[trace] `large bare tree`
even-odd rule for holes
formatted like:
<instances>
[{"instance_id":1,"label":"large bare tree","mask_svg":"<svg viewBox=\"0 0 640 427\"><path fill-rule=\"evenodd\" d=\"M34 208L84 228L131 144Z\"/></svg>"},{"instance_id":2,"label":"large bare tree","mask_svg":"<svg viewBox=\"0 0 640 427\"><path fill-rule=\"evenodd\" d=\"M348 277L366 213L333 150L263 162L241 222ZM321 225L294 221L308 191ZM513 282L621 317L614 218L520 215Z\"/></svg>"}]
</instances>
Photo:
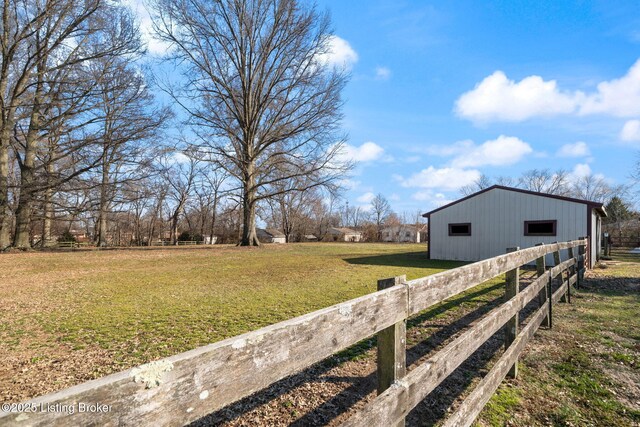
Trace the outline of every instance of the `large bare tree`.
<instances>
[{"instance_id":1,"label":"large bare tree","mask_svg":"<svg viewBox=\"0 0 640 427\"><path fill-rule=\"evenodd\" d=\"M140 70L130 65L129 61L119 57L104 57L92 64L94 71L98 76L107 75L109 78L98 78L97 83L99 98L95 108L96 122L100 124L99 138L100 160L96 169L99 190L98 215L96 238L97 245L102 247L107 245L108 217L115 205L127 202L123 192L127 185L143 179L152 173L151 163L153 151L160 148L156 142L160 137L159 131L164 122L169 118L170 112L165 108L156 108L154 98Z\"/></svg>"},{"instance_id":2,"label":"large bare tree","mask_svg":"<svg viewBox=\"0 0 640 427\"><path fill-rule=\"evenodd\" d=\"M326 59L330 49L330 21L328 15L318 12L315 6L296 0L156 0L154 25L160 38L172 45L168 58L183 67L182 84L166 88L187 113L187 124L191 126L200 158L213 162L227 171L238 183L238 189L242 195L243 221L241 245L259 245L255 230L256 207L258 203L282 191L303 191L313 187L330 185L338 181L349 165L341 160L341 148L344 138L340 130L342 100L340 94L347 80L347 72L327 64ZM303 187L275 184L306 177Z\"/></svg>"},{"instance_id":3,"label":"large bare tree","mask_svg":"<svg viewBox=\"0 0 640 427\"><path fill-rule=\"evenodd\" d=\"M14 149L19 167L19 197L15 215L15 229L13 246L26 249L30 246L31 222L41 193L61 183L60 179L51 181L51 174L55 172L54 163L62 157L68 157L86 147L91 138L74 141L74 149L56 147L57 142L70 142L68 137L60 138L59 130L63 127L78 129L81 125L92 126L81 118L87 110L95 80L89 81L84 72L86 64L100 57L125 55L136 49L136 30L129 15L123 8L105 0L19 0L4 9L3 34L10 48L2 52L2 66L7 68L6 79L0 71L0 85L2 89L2 120L0 128L0 246L6 247L8 234L6 228L8 212L6 208L5 167L6 149L10 146ZM85 164L86 169L74 170L69 179L93 166ZM47 164L41 161L46 155L49 159ZM78 133L70 130L66 133L74 136ZM50 179L41 180L45 176Z\"/></svg>"}]
</instances>

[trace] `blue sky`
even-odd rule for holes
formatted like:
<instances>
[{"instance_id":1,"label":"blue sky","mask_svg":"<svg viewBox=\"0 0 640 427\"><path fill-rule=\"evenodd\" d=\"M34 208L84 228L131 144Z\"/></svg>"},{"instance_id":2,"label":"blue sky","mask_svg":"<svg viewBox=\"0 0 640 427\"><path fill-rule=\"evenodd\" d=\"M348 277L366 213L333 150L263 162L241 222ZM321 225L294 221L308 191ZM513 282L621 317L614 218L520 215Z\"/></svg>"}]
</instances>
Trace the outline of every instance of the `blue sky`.
<instances>
[{"instance_id":1,"label":"blue sky","mask_svg":"<svg viewBox=\"0 0 640 427\"><path fill-rule=\"evenodd\" d=\"M516 176L531 168L564 168L576 174L602 174L614 184L628 182L640 143L640 64L631 70L640 57L640 6L637 2L537 1L462 1L440 2L410 1L348 1L324 0L318 4L331 12L335 34L347 43L357 57L344 55L352 69L352 79L345 92L345 125L355 157L361 157L348 198L354 203L365 203L372 193L382 192L397 211L429 210L446 201L460 197L457 188L479 174Z\"/></svg>"},{"instance_id":2,"label":"blue sky","mask_svg":"<svg viewBox=\"0 0 640 427\"><path fill-rule=\"evenodd\" d=\"M366 206L375 193L383 193L397 212L425 212L460 196L459 187L473 181L480 174L516 177L526 170L536 168L565 169L577 176L587 173L600 174L613 184L627 183L640 147L640 61L640 17L640 4L636 1L456 1L318 0L318 7L330 11L335 32L333 60L350 68L352 77L345 91L344 126L349 135L347 152L359 162L347 185L346 197L352 205ZM150 52L163 50L150 43Z\"/></svg>"}]
</instances>

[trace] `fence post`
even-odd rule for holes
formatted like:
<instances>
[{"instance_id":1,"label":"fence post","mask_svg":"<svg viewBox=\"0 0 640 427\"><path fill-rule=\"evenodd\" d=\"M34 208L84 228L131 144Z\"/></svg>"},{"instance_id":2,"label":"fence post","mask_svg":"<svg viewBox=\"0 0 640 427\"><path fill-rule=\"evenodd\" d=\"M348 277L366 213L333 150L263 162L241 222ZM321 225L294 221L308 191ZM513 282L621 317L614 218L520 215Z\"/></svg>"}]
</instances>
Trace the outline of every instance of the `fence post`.
<instances>
[{"instance_id":1,"label":"fence post","mask_svg":"<svg viewBox=\"0 0 640 427\"><path fill-rule=\"evenodd\" d=\"M578 263L577 280L576 287L578 288L582 286L583 275L583 271L585 267L586 255L586 246L583 241L583 243L579 245L578 254L579 258ZM581 240L587 239L584 236Z\"/></svg>"},{"instance_id":2,"label":"fence post","mask_svg":"<svg viewBox=\"0 0 640 427\"><path fill-rule=\"evenodd\" d=\"M559 249L557 249L557 250L553 252L554 264L554 266L558 266L561 262L561 257ZM560 302L567 302L567 294L565 294L561 296ZM561 282L561 287L564 281L563 277L563 273L564 272L560 271L559 275ZM555 242L556 245L559 242Z\"/></svg>"},{"instance_id":3,"label":"fence post","mask_svg":"<svg viewBox=\"0 0 640 427\"><path fill-rule=\"evenodd\" d=\"M377 335L377 378L378 382L377 389L379 395L388 388L397 380L405 376L406 372L406 319L405 319L381 331ZM397 277L379 280L377 285L379 290L386 289L406 282L406 275L402 275ZM404 419L395 424L398 427L403 427L405 424Z\"/></svg>"},{"instance_id":4,"label":"fence post","mask_svg":"<svg viewBox=\"0 0 640 427\"><path fill-rule=\"evenodd\" d=\"M536 264L537 276L539 277L543 276L546 272L546 263L545 259L546 255L542 255L542 256L536 259ZM538 296L539 307L543 306L547 300L548 282L541 290ZM542 324L547 327L550 327L550 321L548 313L547 315L543 320ZM535 246L544 246L544 243L540 243Z\"/></svg>"},{"instance_id":5,"label":"fence post","mask_svg":"<svg viewBox=\"0 0 640 427\"><path fill-rule=\"evenodd\" d=\"M505 273L506 282L505 297L506 302L517 295L519 291L519 273L520 268L516 266L516 268ZM513 342L518 334L519 313L518 311L507 323L505 329L505 351ZM517 367L518 363L518 359L516 358L513 365L510 369L507 375L511 378L516 378L518 370ZM518 251L520 247L516 247L512 248L507 248L505 252L509 253Z\"/></svg>"},{"instance_id":6,"label":"fence post","mask_svg":"<svg viewBox=\"0 0 640 427\"><path fill-rule=\"evenodd\" d=\"M571 277L575 274L576 270L576 266L575 264L571 266L570 266L567 271L568 284L567 293L567 299L568 303L571 303L571 286L570 281ZM573 259L574 257L574 251L573 247L569 247L567 251L568 251L568 259Z\"/></svg>"}]
</instances>

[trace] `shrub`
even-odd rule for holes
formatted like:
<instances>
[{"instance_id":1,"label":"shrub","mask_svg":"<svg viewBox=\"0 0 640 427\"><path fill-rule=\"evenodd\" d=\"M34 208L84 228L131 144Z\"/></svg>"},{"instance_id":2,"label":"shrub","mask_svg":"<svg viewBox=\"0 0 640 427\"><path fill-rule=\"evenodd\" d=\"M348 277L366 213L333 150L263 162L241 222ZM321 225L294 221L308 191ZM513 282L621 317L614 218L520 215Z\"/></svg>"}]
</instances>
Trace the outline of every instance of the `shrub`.
<instances>
[{"instance_id":1,"label":"shrub","mask_svg":"<svg viewBox=\"0 0 640 427\"><path fill-rule=\"evenodd\" d=\"M62 235L58 237L57 241L60 242L77 242L77 240L74 235L69 232L70 231L65 231Z\"/></svg>"},{"instance_id":2,"label":"shrub","mask_svg":"<svg viewBox=\"0 0 640 427\"><path fill-rule=\"evenodd\" d=\"M196 233L189 231L184 231L178 236L178 241L191 241L202 242L203 240L203 236L198 233Z\"/></svg>"}]
</instances>

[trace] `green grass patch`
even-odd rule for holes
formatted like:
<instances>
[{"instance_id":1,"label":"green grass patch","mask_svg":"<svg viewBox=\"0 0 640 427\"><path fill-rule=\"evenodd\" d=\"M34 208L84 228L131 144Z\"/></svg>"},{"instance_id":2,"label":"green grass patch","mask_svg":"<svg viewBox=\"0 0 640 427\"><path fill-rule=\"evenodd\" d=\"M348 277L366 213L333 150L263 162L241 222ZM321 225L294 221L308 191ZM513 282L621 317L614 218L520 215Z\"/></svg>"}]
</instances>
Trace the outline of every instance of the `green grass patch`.
<instances>
[{"instance_id":1,"label":"green grass patch","mask_svg":"<svg viewBox=\"0 0 640 427\"><path fill-rule=\"evenodd\" d=\"M141 363L187 350L278 322L375 291L378 279L404 274L410 279L428 275L462 264L427 260L424 245L398 244L354 244L312 243L308 244L270 245L260 248L215 247L208 249L180 249L105 251L66 253L40 253L0 258L0 266L10 268L24 285L6 289L16 301L42 304L43 310L12 313L12 325L27 321L36 323L45 334L41 338L58 340L77 348L90 345L97 345L114 353L115 357L133 363ZM20 340L21 333L13 328L10 337L14 343ZM48 277L40 286L30 286L37 276ZM0 299L5 290L0 286Z\"/></svg>"}]
</instances>

